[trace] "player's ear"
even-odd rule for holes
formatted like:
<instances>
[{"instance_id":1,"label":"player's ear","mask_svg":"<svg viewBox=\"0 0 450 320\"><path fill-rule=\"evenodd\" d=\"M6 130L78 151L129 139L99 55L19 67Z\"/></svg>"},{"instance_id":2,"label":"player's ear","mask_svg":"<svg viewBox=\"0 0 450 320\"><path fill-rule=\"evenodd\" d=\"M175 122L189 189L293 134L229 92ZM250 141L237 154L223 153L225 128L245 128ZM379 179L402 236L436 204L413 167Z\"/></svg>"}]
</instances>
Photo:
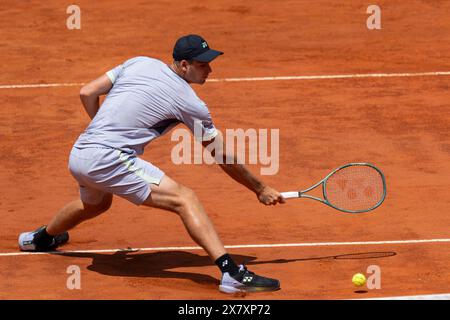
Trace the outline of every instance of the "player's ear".
<instances>
[{"instance_id":1,"label":"player's ear","mask_svg":"<svg viewBox=\"0 0 450 320\"><path fill-rule=\"evenodd\" d=\"M186 60L181 60L180 63L180 67L183 72L186 72L189 64L190 63Z\"/></svg>"}]
</instances>

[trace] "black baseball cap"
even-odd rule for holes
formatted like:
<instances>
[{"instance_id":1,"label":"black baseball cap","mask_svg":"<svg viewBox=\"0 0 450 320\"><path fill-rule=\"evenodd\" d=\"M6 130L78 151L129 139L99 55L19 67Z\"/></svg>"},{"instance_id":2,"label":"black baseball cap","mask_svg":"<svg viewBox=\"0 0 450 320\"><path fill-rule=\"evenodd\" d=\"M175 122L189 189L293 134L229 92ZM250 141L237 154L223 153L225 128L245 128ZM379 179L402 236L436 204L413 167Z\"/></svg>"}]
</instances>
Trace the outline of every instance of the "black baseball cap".
<instances>
[{"instance_id":1,"label":"black baseball cap","mask_svg":"<svg viewBox=\"0 0 450 320\"><path fill-rule=\"evenodd\" d=\"M188 60L193 60L201 62L210 62L218 56L223 54L223 52L214 50L209 48L208 44L201 36L192 34L181 37L177 40L174 47L173 52L173 57L175 61Z\"/></svg>"}]
</instances>

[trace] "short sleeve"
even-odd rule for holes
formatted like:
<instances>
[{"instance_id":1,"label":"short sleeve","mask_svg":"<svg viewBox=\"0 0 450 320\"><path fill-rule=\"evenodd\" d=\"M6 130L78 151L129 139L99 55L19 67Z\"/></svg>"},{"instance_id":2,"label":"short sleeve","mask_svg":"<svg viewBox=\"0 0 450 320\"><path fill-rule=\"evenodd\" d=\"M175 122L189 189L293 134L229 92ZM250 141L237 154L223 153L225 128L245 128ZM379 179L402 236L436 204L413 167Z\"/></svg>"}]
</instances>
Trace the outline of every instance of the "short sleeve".
<instances>
[{"instance_id":1,"label":"short sleeve","mask_svg":"<svg viewBox=\"0 0 450 320\"><path fill-rule=\"evenodd\" d=\"M209 111L205 103L198 98L195 104L182 109L181 114L182 118L182 122L190 129L194 136L197 141L209 141L217 136L218 132L214 125Z\"/></svg>"},{"instance_id":2,"label":"short sleeve","mask_svg":"<svg viewBox=\"0 0 450 320\"><path fill-rule=\"evenodd\" d=\"M123 68L123 65L121 64L112 69L107 72L106 73L106 74L110 80L113 85L119 76Z\"/></svg>"}]
</instances>

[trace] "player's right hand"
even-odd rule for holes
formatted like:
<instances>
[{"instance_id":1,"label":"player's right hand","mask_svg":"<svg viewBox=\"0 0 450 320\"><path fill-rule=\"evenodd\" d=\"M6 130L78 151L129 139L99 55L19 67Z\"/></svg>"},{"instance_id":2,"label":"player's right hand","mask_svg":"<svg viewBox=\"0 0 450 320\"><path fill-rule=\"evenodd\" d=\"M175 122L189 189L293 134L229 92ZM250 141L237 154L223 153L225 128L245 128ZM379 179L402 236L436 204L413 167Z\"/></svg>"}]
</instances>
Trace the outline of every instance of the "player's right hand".
<instances>
[{"instance_id":1,"label":"player's right hand","mask_svg":"<svg viewBox=\"0 0 450 320\"><path fill-rule=\"evenodd\" d=\"M278 203L285 203L285 200L283 196L279 192L272 188L267 186L265 186L261 191L257 193L258 200L262 203L266 205L275 205Z\"/></svg>"}]
</instances>

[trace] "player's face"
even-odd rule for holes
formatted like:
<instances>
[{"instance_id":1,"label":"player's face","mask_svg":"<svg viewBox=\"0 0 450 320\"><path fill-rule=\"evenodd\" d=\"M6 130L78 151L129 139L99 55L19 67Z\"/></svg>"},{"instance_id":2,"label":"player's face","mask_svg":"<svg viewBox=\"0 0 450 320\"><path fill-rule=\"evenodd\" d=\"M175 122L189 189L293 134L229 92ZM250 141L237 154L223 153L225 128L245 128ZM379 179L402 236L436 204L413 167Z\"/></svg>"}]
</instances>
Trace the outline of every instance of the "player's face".
<instances>
[{"instance_id":1,"label":"player's face","mask_svg":"<svg viewBox=\"0 0 450 320\"><path fill-rule=\"evenodd\" d=\"M185 78L188 82L193 83L201 84L205 83L206 80L208 76L212 71L212 70L208 62L206 62L192 61L192 63L187 65L187 69L186 71Z\"/></svg>"}]
</instances>

